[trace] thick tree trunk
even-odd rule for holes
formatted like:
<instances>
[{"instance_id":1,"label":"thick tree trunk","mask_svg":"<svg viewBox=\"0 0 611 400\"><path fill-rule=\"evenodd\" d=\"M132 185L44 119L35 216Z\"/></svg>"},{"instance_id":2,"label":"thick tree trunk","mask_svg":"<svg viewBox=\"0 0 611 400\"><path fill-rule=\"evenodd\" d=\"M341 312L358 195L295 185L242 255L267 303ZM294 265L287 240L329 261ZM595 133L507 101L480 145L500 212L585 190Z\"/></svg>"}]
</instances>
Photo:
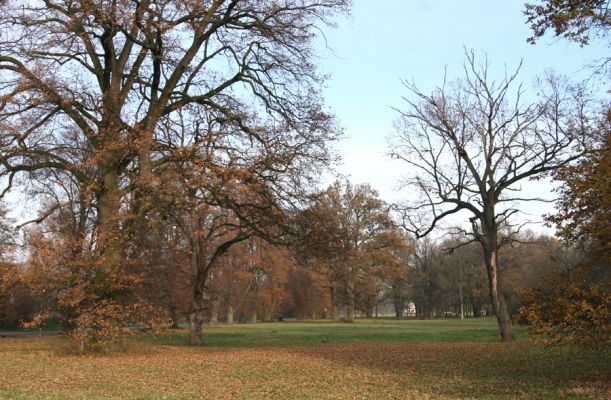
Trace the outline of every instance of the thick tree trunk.
<instances>
[{"instance_id":1,"label":"thick tree trunk","mask_svg":"<svg viewBox=\"0 0 611 400\"><path fill-rule=\"evenodd\" d=\"M256 309L252 311L252 315L251 318L252 323L257 323L257 313Z\"/></svg>"},{"instance_id":2,"label":"thick tree trunk","mask_svg":"<svg viewBox=\"0 0 611 400\"><path fill-rule=\"evenodd\" d=\"M203 290L198 286L193 288L191 307L189 318L189 345L199 345L203 344L203 339L204 307L204 303Z\"/></svg>"},{"instance_id":3,"label":"thick tree trunk","mask_svg":"<svg viewBox=\"0 0 611 400\"><path fill-rule=\"evenodd\" d=\"M97 165L100 170L102 182L101 187L96 194L98 219L98 248L100 259L104 262L100 265L100 269L96 275L96 281L100 294L111 295L113 284L113 279L121 260L121 252L119 236L119 228L120 224L118 212L119 208L120 198L118 191L118 169L112 157L110 157Z\"/></svg>"},{"instance_id":4,"label":"thick tree trunk","mask_svg":"<svg viewBox=\"0 0 611 400\"><path fill-rule=\"evenodd\" d=\"M497 260L498 256L498 250L496 249L496 245L490 245L489 248L484 248L485 261L489 282L489 288L494 312L496 316L500 332L502 342L512 341L514 338L512 331L511 322L503 294Z\"/></svg>"},{"instance_id":5,"label":"thick tree trunk","mask_svg":"<svg viewBox=\"0 0 611 400\"><path fill-rule=\"evenodd\" d=\"M396 295L394 297L395 318L397 320L401 320L403 317L404 303L403 299L400 296Z\"/></svg>"}]
</instances>

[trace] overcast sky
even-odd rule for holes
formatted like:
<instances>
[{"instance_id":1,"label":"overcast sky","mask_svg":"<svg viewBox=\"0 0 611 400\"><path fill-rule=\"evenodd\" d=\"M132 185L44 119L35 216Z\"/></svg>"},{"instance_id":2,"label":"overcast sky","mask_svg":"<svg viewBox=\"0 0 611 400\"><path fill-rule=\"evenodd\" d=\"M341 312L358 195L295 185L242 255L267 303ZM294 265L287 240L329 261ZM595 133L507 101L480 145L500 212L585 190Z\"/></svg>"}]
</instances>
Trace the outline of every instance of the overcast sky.
<instances>
[{"instance_id":1,"label":"overcast sky","mask_svg":"<svg viewBox=\"0 0 611 400\"><path fill-rule=\"evenodd\" d=\"M327 103L345 130L346 138L337 146L344 160L339 171L355 183L368 182L379 191L384 199L393 201L408 197L408 191L395 190L406 165L388 160L386 138L392 131L392 123L397 114L391 107L403 107L401 97L408 94L399 80L412 80L426 93L441 83L446 65L449 79L460 77L465 47L488 55L492 71L500 76L506 69L513 70L523 59L523 65L519 80L528 86L534 78L549 69L574 77L585 77L589 75L584 66L608 54L602 43L596 43L584 48L549 36L542 39L535 46L527 44L526 40L531 34L522 12L524 2L517 0L355 0L351 17L339 21L339 28L325 32L327 43L333 52L326 52L320 69L331 75L326 91ZM533 213L550 210L549 206L539 205L528 210ZM549 194L549 187L539 186L539 194Z\"/></svg>"}]
</instances>

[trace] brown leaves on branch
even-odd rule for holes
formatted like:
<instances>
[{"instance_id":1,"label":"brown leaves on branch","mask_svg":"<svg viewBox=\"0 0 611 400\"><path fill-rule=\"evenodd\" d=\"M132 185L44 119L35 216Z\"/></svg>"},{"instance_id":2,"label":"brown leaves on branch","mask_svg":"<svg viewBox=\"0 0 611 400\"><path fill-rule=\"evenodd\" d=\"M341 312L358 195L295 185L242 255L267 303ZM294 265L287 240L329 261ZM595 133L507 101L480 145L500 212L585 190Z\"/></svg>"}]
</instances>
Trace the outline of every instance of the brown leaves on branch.
<instances>
[{"instance_id":1,"label":"brown leaves on branch","mask_svg":"<svg viewBox=\"0 0 611 400\"><path fill-rule=\"evenodd\" d=\"M545 334L547 343L571 342L582 346L609 345L611 313L611 276L609 270L611 259L611 139L609 124L610 120L608 113L600 124L598 130L591 139L593 143L591 151L576 163L556 171L555 176L561 183L556 215L548 216L548 220L555 224L559 236L570 246L576 246L585 254L578 266L549 276L525 292L523 296L523 305L517 318L532 325L534 332Z\"/></svg>"},{"instance_id":2,"label":"brown leaves on branch","mask_svg":"<svg viewBox=\"0 0 611 400\"><path fill-rule=\"evenodd\" d=\"M609 4L607 0L540 0L535 3L527 3L524 9L524 13L530 25L534 35L527 40L533 44L549 30L553 30L555 36L565 38L583 45L589 44L591 37L606 36L610 23Z\"/></svg>"},{"instance_id":3,"label":"brown leaves on branch","mask_svg":"<svg viewBox=\"0 0 611 400\"><path fill-rule=\"evenodd\" d=\"M46 260L41 268L61 278L55 299L65 317L79 327L94 323L93 318L79 317L96 314L117 327L123 323L118 314L132 315L128 306L138 304L144 264L154 252L154 236L147 232L156 225L179 230L184 234L172 251L189 249L188 268L195 272L194 297L201 304L208 274L218 260L231 246L253 235L277 237L285 220L282 208L295 205L322 168L333 158L328 143L340 135L332 115L325 113L320 87L325 78L316 70L314 43L322 25L332 25L334 16L348 11L348 0L300 1L217 0L206 2L185 0L141 1L62 1L22 4L3 2L0 17L0 100L0 197L13 190L25 188L45 205L35 223L62 213L73 216L74 230L60 234L60 244L37 249ZM157 259L168 258L156 251ZM84 332L97 330L91 325Z\"/></svg>"},{"instance_id":4,"label":"brown leaves on branch","mask_svg":"<svg viewBox=\"0 0 611 400\"><path fill-rule=\"evenodd\" d=\"M543 335L543 341L548 344L568 343L586 347L605 347L611 345L611 288L608 281L598 281L590 267L580 266L580 267L553 274L538 284L526 290L522 297L523 304L515 318L520 322L527 322L531 327L533 332Z\"/></svg>"}]
</instances>

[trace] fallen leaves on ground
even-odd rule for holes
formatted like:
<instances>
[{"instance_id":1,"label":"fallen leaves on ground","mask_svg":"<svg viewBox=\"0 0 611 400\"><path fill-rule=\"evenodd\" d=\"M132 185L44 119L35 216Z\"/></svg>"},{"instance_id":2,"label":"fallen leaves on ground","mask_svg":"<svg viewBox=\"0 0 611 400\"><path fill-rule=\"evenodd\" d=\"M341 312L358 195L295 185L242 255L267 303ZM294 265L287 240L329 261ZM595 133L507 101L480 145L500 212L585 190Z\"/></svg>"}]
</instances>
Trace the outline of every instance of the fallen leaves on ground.
<instances>
[{"instance_id":1,"label":"fallen leaves on ground","mask_svg":"<svg viewBox=\"0 0 611 400\"><path fill-rule=\"evenodd\" d=\"M513 399L568 398L607 398L611 392L609 371L583 368L592 364L591 355L580 356L569 351L536 349L528 340L510 344L492 343L356 343L255 348L235 348L166 346L155 344L132 345L124 353L73 355L62 354L53 349L62 345L62 338L28 338L24 339L4 339L0 344L0 397L35 398L115 398L202 398L225 399L289 398L364 399L376 398L427 399L479 398L489 397Z\"/></svg>"}]
</instances>

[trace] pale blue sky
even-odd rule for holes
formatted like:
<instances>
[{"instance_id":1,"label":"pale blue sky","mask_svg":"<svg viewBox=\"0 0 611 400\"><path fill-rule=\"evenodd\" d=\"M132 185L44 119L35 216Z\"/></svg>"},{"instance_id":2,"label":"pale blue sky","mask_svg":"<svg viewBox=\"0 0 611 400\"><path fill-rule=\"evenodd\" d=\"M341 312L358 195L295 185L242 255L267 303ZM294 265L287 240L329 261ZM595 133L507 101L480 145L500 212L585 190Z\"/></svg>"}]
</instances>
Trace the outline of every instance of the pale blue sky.
<instances>
[{"instance_id":1,"label":"pale blue sky","mask_svg":"<svg viewBox=\"0 0 611 400\"><path fill-rule=\"evenodd\" d=\"M409 190L395 191L397 183L405 172L406 165L388 160L386 138L392 131L392 123L397 114L391 107L402 107L401 96L407 95L399 79L414 80L422 90L428 91L441 82L447 65L449 78L459 77L462 69L464 47L487 53L493 69L502 73L505 67L514 68L522 58L524 63L520 80L526 83L549 68L573 76L586 76L583 66L608 54L608 50L599 42L585 48L547 36L535 46L526 43L530 31L522 14L523 0L354 0L352 16L338 20L338 28L325 31L327 42L332 51L319 50L321 72L331 75L325 93L327 104L345 130L346 137L336 146L344 161L338 171L355 183L369 182L388 201L396 201L409 197ZM548 206L544 206L527 206L527 211L537 215L551 210ZM19 194L15 193L8 197L17 205L21 202ZM538 197L550 189L538 183ZM14 209L17 219L18 210L24 211L22 206Z\"/></svg>"},{"instance_id":2,"label":"pale blue sky","mask_svg":"<svg viewBox=\"0 0 611 400\"><path fill-rule=\"evenodd\" d=\"M339 21L337 29L326 32L327 43L334 53L323 53L322 71L331 75L325 94L327 103L345 129L346 137L338 146L345 163L339 169L354 182L369 182L388 200L395 200L406 195L393 190L404 166L387 160L384 154L387 149L385 137L392 133L392 122L396 115L391 106L402 107L401 95L407 95L399 79L414 80L420 88L426 91L441 83L446 65L449 79L459 77L462 71L464 47L487 53L493 71L503 72L505 68L514 69L523 58L524 62L519 80L529 85L535 76L549 69L572 76L588 76L588 72L583 70L584 65L607 54L608 50L599 42L585 48L551 36L545 37L535 46L526 43L530 30L522 13L524 1L518 0L355 0L351 17Z\"/></svg>"}]
</instances>

